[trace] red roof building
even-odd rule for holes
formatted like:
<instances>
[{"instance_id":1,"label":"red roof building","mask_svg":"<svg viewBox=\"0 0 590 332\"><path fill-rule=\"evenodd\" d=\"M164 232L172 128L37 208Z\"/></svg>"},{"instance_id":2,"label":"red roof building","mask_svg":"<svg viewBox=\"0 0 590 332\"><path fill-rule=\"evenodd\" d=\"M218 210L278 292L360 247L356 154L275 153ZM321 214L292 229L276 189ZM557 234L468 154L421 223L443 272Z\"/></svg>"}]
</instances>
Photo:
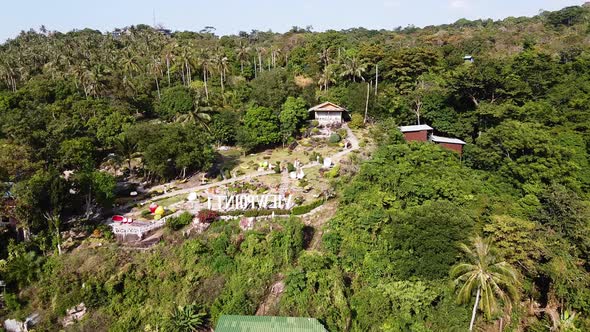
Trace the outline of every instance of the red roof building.
<instances>
[{"instance_id":1,"label":"red roof building","mask_svg":"<svg viewBox=\"0 0 590 332\"><path fill-rule=\"evenodd\" d=\"M406 141L417 141L426 142L428 141L428 137L432 134L433 128L427 125L413 125L409 126L404 126L398 127L403 134Z\"/></svg>"},{"instance_id":2,"label":"red roof building","mask_svg":"<svg viewBox=\"0 0 590 332\"><path fill-rule=\"evenodd\" d=\"M413 125L409 126L402 126L398 128L403 134L406 141L416 141L425 142L429 141L442 146L443 147L457 152L462 155L463 150L463 146L467 144L460 139L437 136L433 134L433 128L427 125Z\"/></svg>"},{"instance_id":3,"label":"red roof building","mask_svg":"<svg viewBox=\"0 0 590 332\"><path fill-rule=\"evenodd\" d=\"M457 152L458 152L461 156L463 151L463 147L467 143L459 139L454 138L450 138L433 135L430 136L430 141L431 141L443 147Z\"/></svg>"}]
</instances>

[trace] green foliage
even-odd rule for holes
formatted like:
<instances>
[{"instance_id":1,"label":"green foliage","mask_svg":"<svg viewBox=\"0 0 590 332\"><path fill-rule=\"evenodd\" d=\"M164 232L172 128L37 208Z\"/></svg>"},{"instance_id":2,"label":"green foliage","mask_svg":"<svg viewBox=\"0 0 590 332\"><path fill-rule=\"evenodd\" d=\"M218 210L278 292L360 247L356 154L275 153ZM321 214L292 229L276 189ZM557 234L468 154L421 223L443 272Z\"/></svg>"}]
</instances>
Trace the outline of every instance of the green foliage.
<instances>
[{"instance_id":1,"label":"green foliage","mask_svg":"<svg viewBox=\"0 0 590 332\"><path fill-rule=\"evenodd\" d=\"M196 331L204 327L206 321L207 313L202 311L201 307L194 303L183 306L177 306L172 314L170 318L171 326L173 331L184 332L189 332Z\"/></svg>"},{"instance_id":2,"label":"green foliage","mask_svg":"<svg viewBox=\"0 0 590 332\"><path fill-rule=\"evenodd\" d=\"M236 126L238 119L237 115L233 112L227 111L223 111L213 116L210 126L211 135L217 144L234 144L236 141L236 137L237 133Z\"/></svg>"},{"instance_id":3,"label":"green foliage","mask_svg":"<svg viewBox=\"0 0 590 332\"><path fill-rule=\"evenodd\" d=\"M353 129L359 129L364 127L364 119L362 115L358 113L355 113L351 115L351 120L349 123L349 127Z\"/></svg>"},{"instance_id":4,"label":"green foliage","mask_svg":"<svg viewBox=\"0 0 590 332\"><path fill-rule=\"evenodd\" d=\"M281 114L280 112L279 117L281 136L282 143L286 143L288 139L297 133L304 123L308 116L305 101L300 97L296 98L292 97L288 97L284 104L283 103Z\"/></svg>"},{"instance_id":5,"label":"green foliage","mask_svg":"<svg viewBox=\"0 0 590 332\"><path fill-rule=\"evenodd\" d=\"M590 187L590 50L587 45L588 7L578 6L537 15L495 21L462 19L443 26L376 31L361 28L338 31L315 32L296 27L286 34L257 31L218 38L211 32L178 32L168 37L146 25L131 26L126 33L105 34L89 29L65 33L25 32L0 46L0 180L13 198L3 197L0 214L14 216L30 239L17 248L7 245L11 232L0 233L0 258L7 262L1 276L8 281L5 316L22 317L35 310L44 313L39 330L53 330L67 309L83 301L92 310L74 330L174 330L170 315L181 305L189 318L202 312L212 313L202 329L211 328L221 313L255 314L273 284L284 275L285 293L268 314L316 317L333 331L439 331L466 330L472 305L456 305L446 272L460 258L455 245L476 233L490 236L502 257L523 275L518 295L560 313L564 327L588 330L590 310L588 195ZM241 145L245 152L286 143L303 133L308 106L325 100L337 103L352 111L351 128L361 128L366 104L367 82L378 76L379 85L369 92L369 129L377 150L358 153L371 159L358 164L358 175L330 181L338 191L339 204L334 217L319 230L296 221L260 220L255 231L241 232L236 220L212 223L208 231L189 240L154 247L152 252L119 252L108 245L77 249L59 256L52 255L55 226L44 215L82 221L60 225L95 229L84 217L95 217L97 204L107 209L113 201L114 177L98 170L120 171L123 162L138 181L154 182L209 171L216 155L211 144ZM468 143L462 157L429 143L405 143L397 127L419 121L435 127L437 135L461 138ZM519 301L513 302L509 329L539 330L552 323L525 316ZM477 319L478 328L491 329L494 322ZM252 216L273 214L267 210L240 212ZM463 55L474 54L475 63L464 64ZM294 215L312 208L315 203L292 210ZM325 177L335 177L340 171L335 167ZM65 181L63 170L76 171ZM473 292L465 292L473 303Z\"/></svg>"},{"instance_id":6,"label":"green foliage","mask_svg":"<svg viewBox=\"0 0 590 332\"><path fill-rule=\"evenodd\" d=\"M155 108L157 114L164 119L171 120L174 116L190 113L194 108L193 99L188 88L181 86L174 86L176 87L167 88L162 91L162 95L160 100L157 104Z\"/></svg>"},{"instance_id":7,"label":"green foliage","mask_svg":"<svg viewBox=\"0 0 590 332\"><path fill-rule=\"evenodd\" d=\"M317 200L309 204L300 206L296 206L292 209L291 214L296 215L302 215L308 213L318 207L322 205L326 201L322 200Z\"/></svg>"},{"instance_id":8,"label":"green foliage","mask_svg":"<svg viewBox=\"0 0 590 332\"><path fill-rule=\"evenodd\" d=\"M333 167L327 172L325 173L325 177L332 179L338 177L340 174L340 168L341 170L340 164L338 164Z\"/></svg>"},{"instance_id":9,"label":"green foliage","mask_svg":"<svg viewBox=\"0 0 590 332\"><path fill-rule=\"evenodd\" d=\"M258 147L272 145L278 143L280 139L279 120L276 114L269 108L257 106L252 106L247 111L243 118L244 125L239 134L238 132L238 143L248 150Z\"/></svg>"},{"instance_id":10,"label":"green foliage","mask_svg":"<svg viewBox=\"0 0 590 332\"><path fill-rule=\"evenodd\" d=\"M329 138L329 142L333 144L339 143L342 139L340 135L336 133L332 133Z\"/></svg>"},{"instance_id":11,"label":"green foliage","mask_svg":"<svg viewBox=\"0 0 590 332\"><path fill-rule=\"evenodd\" d=\"M193 218L192 214L188 212L184 212L178 216L174 217L171 217L166 220L166 226L170 229L175 231L179 230L188 225L192 222Z\"/></svg>"},{"instance_id":12,"label":"green foliage","mask_svg":"<svg viewBox=\"0 0 590 332\"><path fill-rule=\"evenodd\" d=\"M162 178L167 179L182 173L207 169L211 164L214 157L214 153L211 144L211 138L207 134L200 130L193 124L161 124L146 123L131 128L127 133L130 137L131 141L137 142L138 150L142 152L144 164L147 169Z\"/></svg>"}]
</instances>

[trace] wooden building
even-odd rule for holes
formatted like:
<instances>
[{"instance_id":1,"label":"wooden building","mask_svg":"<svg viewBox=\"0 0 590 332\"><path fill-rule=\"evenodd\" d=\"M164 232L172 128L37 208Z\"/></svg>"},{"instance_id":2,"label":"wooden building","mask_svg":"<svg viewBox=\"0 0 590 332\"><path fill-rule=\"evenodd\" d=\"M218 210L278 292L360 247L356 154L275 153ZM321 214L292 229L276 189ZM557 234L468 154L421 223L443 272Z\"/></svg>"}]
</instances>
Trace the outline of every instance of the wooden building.
<instances>
[{"instance_id":1,"label":"wooden building","mask_svg":"<svg viewBox=\"0 0 590 332\"><path fill-rule=\"evenodd\" d=\"M457 152L461 155L463 151L463 147L467 143L459 139L454 138L450 138L433 135L431 135L430 138L431 141L443 147Z\"/></svg>"},{"instance_id":2,"label":"wooden building","mask_svg":"<svg viewBox=\"0 0 590 332\"><path fill-rule=\"evenodd\" d=\"M438 136L433 134L433 128L427 125L413 125L409 126L402 126L398 128L403 134L406 141L414 141L427 142L429 141L442 146L443 147L457 152L462 155L463 150L463 146L467 144L460 139Z\"/></svg>"},{"instance_id":3,"label":"wooden building","mask_svg":"<svg viewBox=\"0 0 590 332\"><path fill-rule=\"evenodd\" d=\"M406 141L417 141L426 142L429 140L429 136L432 134L433 128L427 125L413 125L409 126L404 126L398 127L403 134Z\"/></svg>"},{"instance_id":4,"label":"wooden building","mask_svg":"<svg viewBox=\"0 0 590 332\"><path fill-rule=\"evenodd\" d=\"M348 111L344 108L333 103L329 102L325 102L309 109L308 112L314 112L314 118L318 121L320 125L325 126L323 125L339 124L344 121L344 114Z\"/></svg>"}]
</instances>

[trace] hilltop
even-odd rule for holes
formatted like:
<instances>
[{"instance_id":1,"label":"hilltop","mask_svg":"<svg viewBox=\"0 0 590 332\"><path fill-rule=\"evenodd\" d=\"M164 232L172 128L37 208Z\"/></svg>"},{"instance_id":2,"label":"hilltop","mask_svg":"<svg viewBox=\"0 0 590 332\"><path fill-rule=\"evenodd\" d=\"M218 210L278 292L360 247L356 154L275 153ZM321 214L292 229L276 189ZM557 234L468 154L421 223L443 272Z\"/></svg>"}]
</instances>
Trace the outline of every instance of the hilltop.
<instances>
[{"instance_id":1,"label":"hilltop","mask_svg":"<svg viewBox=\"0 0 590 332\"><path fill-rule=\"evenodd\" d=\"M210 32L176 32L139 25L108 32L85 30L66 32L29 30L0 46L0 156L1 210L0 279L6 282L0 317L20 319L38 312L37 330L98 331L183 331L211 329L222 314L315 317L330 331L434 331L465 330L472 324L480 330L590 331L590 196L590 8L582 5L528 17L470 21L422 28L408 27L393 31L357 29L317 32L296 28L284 34L256 31L220 37ZM210 211L204 208L208 195L289 194L296 207L239 211ZM153 201L164 207L165 227L150 236L147 246L119 242L106 222L114 213L154 223L162 216L148 210ZM397 127L428 123L437 135L457 138L467 143L460 154L429 142L407 141ZM308 109L327 100L343 109L346 125L321 125ZM63 317L82 303L86 311L82 321L63 327ZM193 218L208 220L202 229Z\"/></svg>"}]
</instances>

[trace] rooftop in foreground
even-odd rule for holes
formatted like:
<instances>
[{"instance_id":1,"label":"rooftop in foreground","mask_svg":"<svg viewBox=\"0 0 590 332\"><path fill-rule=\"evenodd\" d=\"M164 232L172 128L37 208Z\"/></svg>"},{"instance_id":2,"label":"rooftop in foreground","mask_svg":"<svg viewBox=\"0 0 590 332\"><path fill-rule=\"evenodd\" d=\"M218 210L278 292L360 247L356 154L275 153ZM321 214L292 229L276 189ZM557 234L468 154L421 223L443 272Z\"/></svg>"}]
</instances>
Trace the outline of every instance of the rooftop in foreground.
<instances>
[{"instance_id":1,"label":"rooftop in foreground","mask_svg":"<svg viewBox=\"0 0 590 332\"><path fill-rule=\"evenodd\" d=\"M226 315L222 315L219 320L215 329L216 332L272 332L276 331L287 332L327 332L327 331L320 322L313 318L282 317L268 316L248 316Z\"/></svg>"}]
</instances>

